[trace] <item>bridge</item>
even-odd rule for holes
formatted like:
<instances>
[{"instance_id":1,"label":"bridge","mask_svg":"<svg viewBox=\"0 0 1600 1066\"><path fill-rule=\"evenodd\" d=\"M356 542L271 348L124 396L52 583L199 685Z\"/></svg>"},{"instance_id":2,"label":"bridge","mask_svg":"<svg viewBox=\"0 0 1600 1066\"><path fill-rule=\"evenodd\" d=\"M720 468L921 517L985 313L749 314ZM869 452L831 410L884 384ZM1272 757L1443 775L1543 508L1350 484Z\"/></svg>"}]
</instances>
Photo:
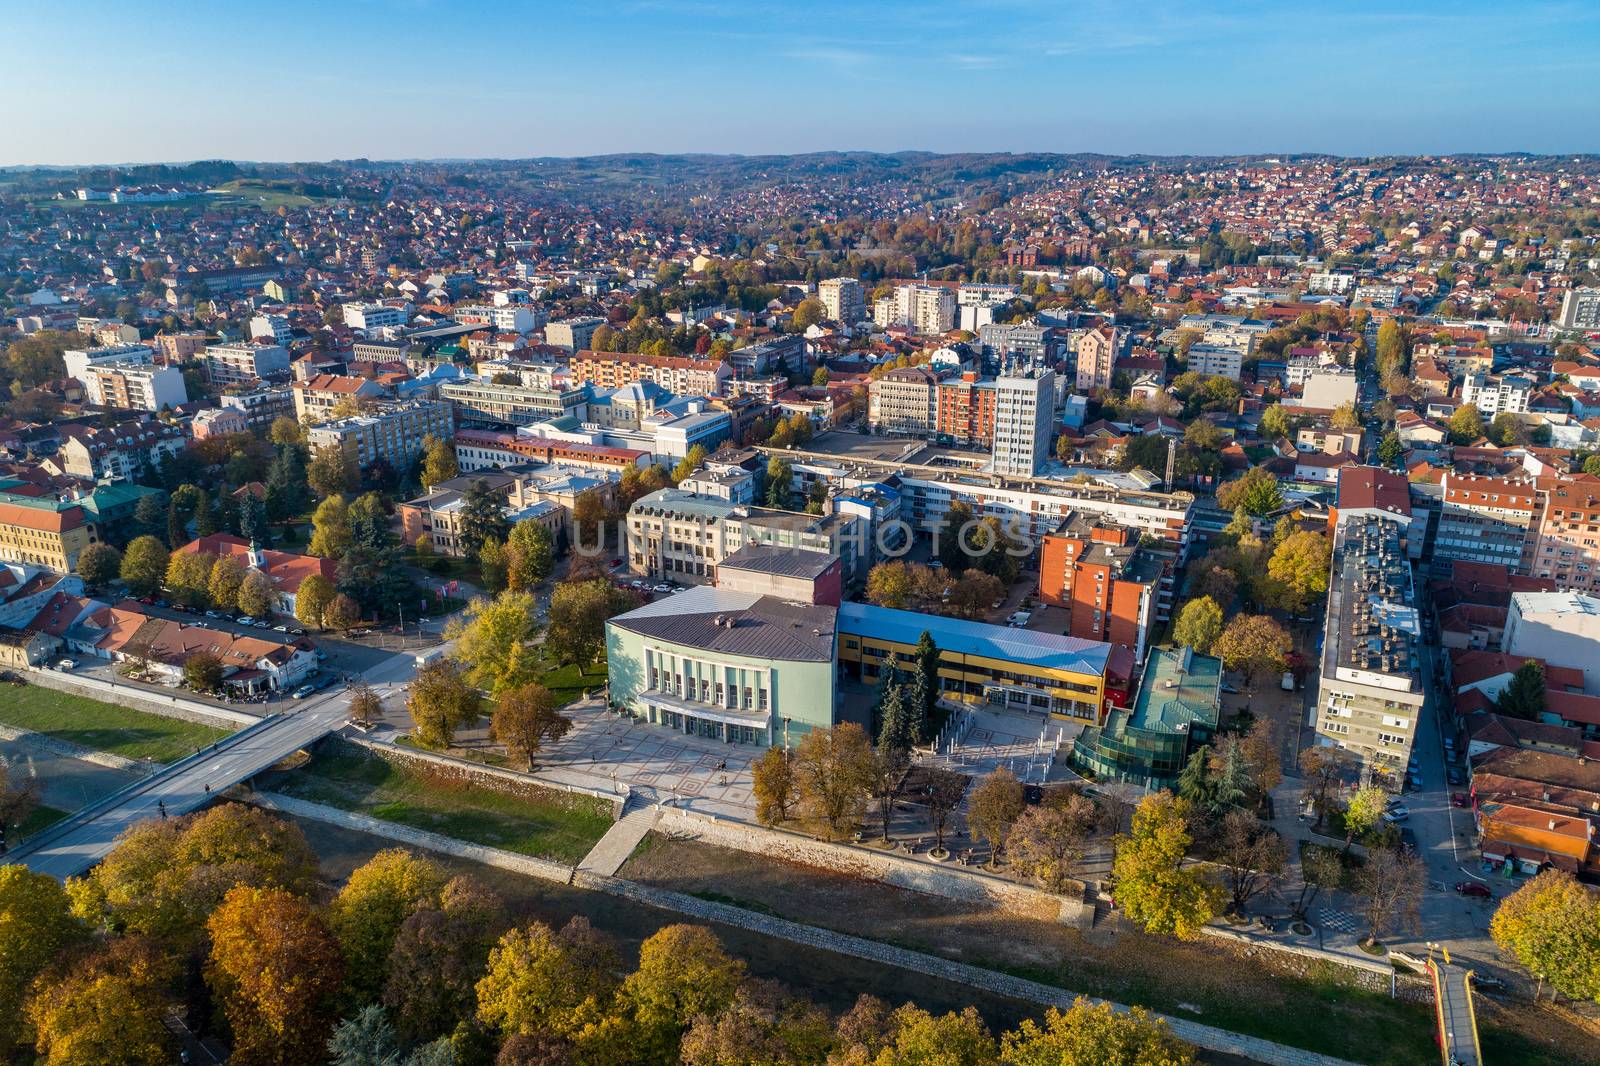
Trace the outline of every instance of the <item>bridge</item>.
<instances>
[{"instance_id":1,"label":"bridge","mask_svg":"<svg viewBox=\"0 0 1600 1066\"><path fill-rule=\"evenodd\" d=\"M257 774L346 724L346 693L342 690L291 712L270 716L101 800L22 842L3 861L18 862L63 881L92 867L113 849L120 835L131 826L148 819L185 814L204 806L217 794Z\"/></svg>"},{"instance_id":2,"label":"bridge","mask_svg":"<svg viewBox=\"0 0 1600 1066\"><path fill-rule=\"evenodd\" d=\"M1430 957L1427 964L1434 991L1436 1013L1437 1037L1444 1066L1483 1066L1472 1000L1471 983L1472 971L1450 961L1447 951L1442 960Z\"/></svg>"}]
</instances>

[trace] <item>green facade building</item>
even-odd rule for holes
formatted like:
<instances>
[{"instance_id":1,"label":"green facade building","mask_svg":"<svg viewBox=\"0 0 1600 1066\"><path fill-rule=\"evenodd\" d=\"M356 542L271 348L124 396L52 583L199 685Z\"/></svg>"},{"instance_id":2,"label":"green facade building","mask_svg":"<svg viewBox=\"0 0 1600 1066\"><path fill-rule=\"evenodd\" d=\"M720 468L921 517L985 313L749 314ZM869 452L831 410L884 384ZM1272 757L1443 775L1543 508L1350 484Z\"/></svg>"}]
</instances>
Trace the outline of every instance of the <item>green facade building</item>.
<instances>
[{"instance_id":1,"label":"green facade building","mask_svg":"<svg viewBox=\"0 0 1600 1066\"><path fill-rule=\"evenodd\" d=\"M1220 719L1222 666L1221 659L1196 654L1189 648L1153 649L1147 661L1137 696L1132 708L1113 708L1102 727L1086 729L1078 739L1070 757L1070 765L1081 774L1100 780L1128 782L1152 789L1173 788L1191 750L1211 741Z\"/></svg>"}]
</instances>

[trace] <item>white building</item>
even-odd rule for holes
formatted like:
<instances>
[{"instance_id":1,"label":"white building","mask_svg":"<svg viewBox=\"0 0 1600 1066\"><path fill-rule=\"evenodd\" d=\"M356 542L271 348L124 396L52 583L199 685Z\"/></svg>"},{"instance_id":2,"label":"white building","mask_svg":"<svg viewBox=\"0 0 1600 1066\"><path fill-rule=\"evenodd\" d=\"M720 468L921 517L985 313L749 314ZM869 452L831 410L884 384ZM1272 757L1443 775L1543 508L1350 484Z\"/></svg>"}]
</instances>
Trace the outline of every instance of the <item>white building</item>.
<instances>
[{"instance_id":1,"label":"white building","mask_svg":"<svg viewBox=\"0 0 1600 1066\"><path fill-rule=\"evenodd\" d=\"M287 375L290 370L289 352L281 345L260 340L208 345L198 358L205 366L208 380L212 385L224 386Z\"/></svg>"},{"instance_id":2,"label":"white building","mask_svg":"<svg viewBox=\"0 0 1600 1066\"><path fill-rule=\"evenodd\" d=\"M955 328L956 310L955 294L947 287L916 284L897 287L891 296L878 301L874 309L874 318L880 326L905 326L920 334L931 335L946 333Z\"/></svg>"},{"instance_id":3,"label":"white building","mask_svg":"<svg viewBox=\"0 0 1600 1066\"><path fill-rule=\"evenodd\" d=\"M1592 287L1576 287L1568 290L1564 295L1558 321L1561 328L1581 330L1600 330L1600 288Z\"/></svg>"},{"instance_id":4,"label":"white building","mask_svg":"<svg viewBox=\"0 0 1600 1066\"><path fill-rule=\"evenodd\" d=\"M1032 477L1049 455L1054 421L1055 376L1053 371L1045 370L1034 375L997 378L995 385L995 420L992 469L997 474Z\"/></svg>"},{"instance_id":5,"label":"white building","mask_svg":"<svg viewBox=\"0 0 1600 1066\"><path fill-rule=\"evenodd\" d=\"M407 313L404 308L378 303L355 302L342 305L344 324L352 329L371 331L386 327L401 327L407 323Z\"/></svg>"},{"instance_id":6,"label":"white building","mask_svg":"<svg viewBox=\"0 0 1600 1066\"><path fill-rule=\"evenodd\" d=\"M550 322L544 328L545 339L548 344L564 347L573 352L589 348L595 331L605 322L600 317L589 316L572 318Z\"/></svg>"},{"instance_id":7,"label":"white building","mask_svg":"<svg viewBox=\"0 0 1600 1066\"><path fill-rule=\"evenodd\" d=\"M178 368L138 362L98 363L86 369L84 381L87 401L96 406L156 412L186 403L188 398L182 373Z\"/></svg>"},{"instance_id":8,"label":"white building","mask_svg":"<svg viewBox=\"0 0 1600 1066\"><path fill-rule=\"evenodd\" d=\"M471 305L455 308L454 317L463 324L485 324L502 333L526 334L545 326L548 318L542 308L525 304L508 303L501 305Z\"/></svg>"},{"instance_id":9,"label":"white building","mask_svg":"<svg viewBox=\"0 0 1600 1066\"><path fill-rule=\"evenodd\" d=\"M89 386L87 371L89 367L114 363L139 364L151 363L154 351L150 346L142 344L122 344L82 350L67 350L63 352L63 359L68 377L75 379L88 390Z\"/></svg>"},{"instance_id":10,"label":"white building","mask_svg":"<svg viewBox=\"0 0 1600 1066\"><path fill-rule=\"evenodd\" d=\"M253 317L249 324L249 334L252 339L271 339L275 344L287 346L292 338L292 331L287 316L263 313Z\"/></svg>"},{"instance_id":11,"label":"white building","mask_svg":"<svg viewBox=\"0 0 1600 1066\"><path fill-rule=\"evenodd\" d=\"M1521 414L1528 412L1530 400L1536 387L1532 379L1519 374L1509 374L1494 376L1482 373L1472 373L1464 378L1462 388L1463 403L1476 407L1483 416L1490 418L1501 413Z\"/></svg>"},{"instance_id":12,"label":"white building","mask_svg":"<svg viewBox=\"0 0 1600 1066\"><path fill-rule=\"evenodd\" d=\"M1509 654L1541 659L1552 665L1581 669L1584 675L1584 692L1590 695L1600 695L1600 598L1577 592L1515 592L1512 597L1503 636L1503 650Z\"/></svg>"},{"instance_id":13,"label":"white building","mask_svg":"<svg viewBox=\"0 0 1600 1066\"><path fill-rule=\"evenodd\" d=\"M1240 380L1244 353L1240 348L1202 343L1196 343L1190 347L1187 357L1187 369L1208 376L1224 377L1236 381Z\"/></svg>"},{"instance_id":14,"label":"white building","mask_svg":"<svg viewBox=\"0 0 1600 1066\"><path fill-rule=\"evenodd\" d=\"M1357 402L1358 386L1357 375L1352 371L1341 371L1335 369L1327 371L1317 371L1308 376L1302 393L1301 406L1319 410L1334 410L1346 404L1353 405Z\"/></svg>"}]
</instances>

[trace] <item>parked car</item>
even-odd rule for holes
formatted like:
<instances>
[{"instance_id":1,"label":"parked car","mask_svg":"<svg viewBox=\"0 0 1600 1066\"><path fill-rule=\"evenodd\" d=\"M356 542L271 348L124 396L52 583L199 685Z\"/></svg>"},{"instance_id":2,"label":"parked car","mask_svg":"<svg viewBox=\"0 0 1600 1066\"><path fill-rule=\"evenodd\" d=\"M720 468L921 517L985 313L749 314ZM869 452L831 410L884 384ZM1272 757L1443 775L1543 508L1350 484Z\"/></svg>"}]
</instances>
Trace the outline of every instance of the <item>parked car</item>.
<instances>
[{"instance_id":1,"label":"parked car","mask_svg":"<svg viewBox=\"0 0 1600 1066\"><path fill-rule=\"evenodd\" d=\"M615 569L621 567L624 563L624 559L620 557L616 557L611 560L611 568Z\"/></svg>"},{"instance_id":2,"label":"parked car","mask_svg":"<svg viewBox=\"0 0 1600 1066\"><path fill-rule=\"evenodd\" d=\"M1471 978L1473 992L1499 993L1507 990L1507 984L1500 978L1474 971Z\"/></svg>"},{"instance_id":3,"label":"parked car","mask_svg":"<svg viewBox=\"0 0 1600 1066\"><path fill-rule=\"evenodd\" d=\"M666 594L673 591L672 586L662 583L654 586L651 591L657 594Z\"/></svg>"},{"instance_id":4,"label":"parked car","mask_svg":"<svg viewBox=\"0 0 1600 1066\"><path fill-rule=\"evenodd\" d=\"M69 658L63 658L55 663L55 668L59 671L70 671L74 669L76 664L75 661Z\"/></svg>"},{"instance_id":5,"label":"parked car","mask_svg":"<svg viewBox=\"0 0 1600 1066\"><path fill-rule=\"evenodd\" d=\"M1385 822L1396 823L1403 822L1409 819L1409 809L1402 804L1395 804L1385 811L1382 817Z\"/></svg>"},{"instance_id":6,"label":"parked car","mask_svg":"<svg viewBox=\"0 0 1600 1066\"><path fill-rule=\"evenodd\" d=\"M289 631L288 627L284 625L276 625L272 627L275 632L288 633Z\"/></svg>"},{"instance_id":7,"label":"parked car","mask_svg":"<svg viewBox=\"0 0 1600 1066\"><path fill-rule=\"evenodd\" d=\"M296 628L298 627L289 629L289 633L294 636L304 636L306 631L302 628Z\"/></svg>"},{"instance_id":8,"label":"parked car","mask_svg":"<svg viewBox=\"0 0 1600 1066\"><path fill-rule=\"evenodd\" d=\"M1474 881L1462 881L1454 884L1454 891L1463 896L1486 899L1492 898L1492 893L1488 886L1480 882Z\"/></svg>"},{"instance_id":9,"label":"parked car","mask_svg":"<svg viewBox=\"0 0 1600 1066\"><path fill-rule=\"evenodd\" d=\"M1456 792L1451 794L1450 798L1452 806L1459 808L1467 808L1470 804L1469 797L1464 793Z\"/></svg>"},{"instance_id":10,"label":"parked car","mask_svg":"<svg viewBox=\"0 0 1600 1066\"><path fill-rule=\"evenodd\" d=\"M235 619L236 624L243 626L248 626L252 624L253 620L248 616L240 616Z\"/></svg>"},{"instance_id":11,"label":"parked car","mask_svg":"<svg viewBox=\"0 0 1600 1066\"><path fill-rule=\"evenodd\" d=\"M1466 776L1463 770L1458 767L1451 766L1447 768L1446 776L1448 784L1452 786L1463 786L1466 782Z\"/></svg>"},{"instance_id":12,"label":"parked car","mask_svg":"<svg viewBox=\"0 0 1600 1066\"><path fill-rule=\"evenodd\" d=\"M272 623L267 620L254 620L251 624L257 628L269 629L272 627Z\"/></svg>"},{"instance_id":13,"label":"parked car","mask_svg":"<svg viewBox=\"0 0 1600 1066\"><path fill-rule=\"evenodd\" d=\"M314 683L315 689L320 691L331 687L339 682L339 677L330 674L317 679Z\"/></svg>"},{"instance_id":14,"label":"parked car","mask_svg":"<svg viewBox=\"0 0 1600 1066\"><path fill-rule=\"evenodd\" d=\"M1223 682L1220 686L1220 690L1225 693L1232 694L1237 694L1239 691L1237 687L1227 682Z\"/></svg>"},{"instance_id":15,"label":"parked car","mask_svg":"<svg viewBox=\"0 0 1600 1066\"><path fill-rule=\"evenodd\" d=\"M312 694L315 690L315 686L311 684L305 684L294 690L291 694L291 698L297 700L303 699Z\"/></svg>"},{"instance_id":16,"label":"parked car","mask_svg":"<svg viewBox=\"0 0 1600 1066\"><path fill-rule=\"evenodd\" d=\"M222 613L212 610L208 610L203 613L206 618L218 619L223 617Z\"/></svg>"}]
</instances>

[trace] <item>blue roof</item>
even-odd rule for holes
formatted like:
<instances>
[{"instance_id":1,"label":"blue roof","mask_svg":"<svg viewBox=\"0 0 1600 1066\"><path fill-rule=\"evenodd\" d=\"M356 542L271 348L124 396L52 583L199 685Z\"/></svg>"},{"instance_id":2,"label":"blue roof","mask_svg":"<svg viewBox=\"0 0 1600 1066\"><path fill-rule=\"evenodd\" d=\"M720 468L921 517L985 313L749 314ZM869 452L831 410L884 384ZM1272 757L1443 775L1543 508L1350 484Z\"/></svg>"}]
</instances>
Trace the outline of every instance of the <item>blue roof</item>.
<instances>
[{"instance_id":1,"label":"blue roof","mask_svg":"<svg viewBox=\"0 0 1600 1066\"><path fill-rule=\"evenodd\" d=\"M1087 675L1104 676L1111 649L1111 644L1056 634L1019 629L856 603L843 603L838 611L838 627L841 634L870 637L914 646L926 630L941 650Z\"/></svg>"}]
</instances>

